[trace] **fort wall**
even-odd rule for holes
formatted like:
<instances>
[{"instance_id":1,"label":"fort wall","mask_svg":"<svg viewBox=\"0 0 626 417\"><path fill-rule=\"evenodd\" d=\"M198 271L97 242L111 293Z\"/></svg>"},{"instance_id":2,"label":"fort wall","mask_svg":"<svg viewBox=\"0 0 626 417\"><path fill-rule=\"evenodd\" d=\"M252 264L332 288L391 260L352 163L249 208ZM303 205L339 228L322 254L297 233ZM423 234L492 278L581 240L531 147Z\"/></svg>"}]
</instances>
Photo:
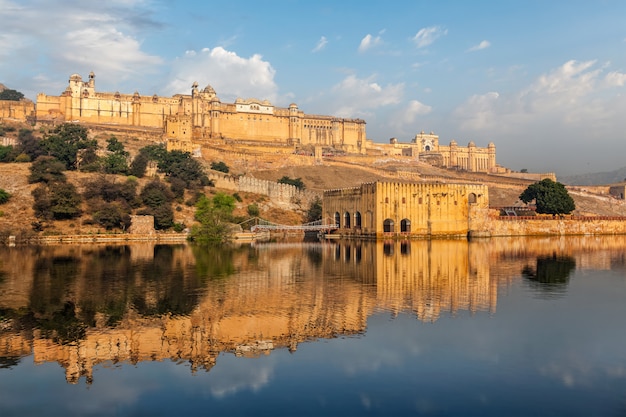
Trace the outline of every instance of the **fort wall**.
<instances>
[{"instance_id":1,"label":"fort wall","mask_svg":"<svg viewBox=\"0 0 626 417\"><path fill-rule=\"evenodd\" d=\"M6 119L13 120L26 121L35 115L35 105L32 101L28 100L15 101L9 100L0 100L0 120L4 120Z\"/></svg>"},{"instance_id":2,"label":"fort wall","mask_svg":"<svg viewBox=\"0 0 626 417\"><path fill-rule=\"evenodd\" d=\"M296 187L292 185L279 183L246 176L239 176L227 174L216 171L212 171L207 175L214 183L216 187L237 192L244 192L258 194L266 196L270 198L274 204L281 206L286 209L290 209L296 206L301 209L308 208L313 201L320 196L318 193L307 190L300 190Z\"/></svg>"}]
</instances>

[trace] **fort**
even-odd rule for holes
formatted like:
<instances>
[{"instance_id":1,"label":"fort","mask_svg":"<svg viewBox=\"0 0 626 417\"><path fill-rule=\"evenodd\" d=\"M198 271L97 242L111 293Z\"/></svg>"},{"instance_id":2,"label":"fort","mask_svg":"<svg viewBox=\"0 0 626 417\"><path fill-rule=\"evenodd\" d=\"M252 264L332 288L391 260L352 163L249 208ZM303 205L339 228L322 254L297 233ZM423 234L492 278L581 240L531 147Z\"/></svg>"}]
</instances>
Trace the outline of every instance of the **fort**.
<instances>
[{"instance_id":1,"label":"fort","mask_svg":"<svg viewBox=\"0 0 626 417\"><path fill-rule=\"evenodd\" d=\"M237 98L233 103L222 103L211 85L201 89L194 82L188 94L176 94L170 97L97 91L94 72L85 80L78 74L71 75L66 89L58 96L39 93L36 101L0 101L0 121L12 120L40 124L80 123L96 131L111 132L126 132L140 143L166 143L168 150L182 150L208 161L223 160L238 167L238 172L229 174L210 172L209 176L217 188L267 196L275 207L302 213L310 203L323 193L324 218L338 228L334 233L342 237L387 238L487 236L553 234L626 234L622 217L588 219L569 217L548 223L543 219L504 219L496 210L490 209L489 190L492 186L518 188L545 178L556 180L554 173L512 172L496 163L496 145L490 141L486 147L477 147L473 141L462 147L454 140L443 146L438 135L421 131L408 142L392 138L386 143L379 143L367 138L365 120L306 114L294 102L286 108L275 106L267 100ZM277 174L278 170L296 166L311 168L318 166L329 172L331 165L336 171L334 188L327 186L332 182L313 180L305 192L290 185L276 183L276 176L257 176L264 170ZM624 187L611 187L610 194L623 199ZM345 172L353 172L349 186L340 178ZM3 145L14 145L15 137L1 137ZM379 161L399 161L396 165L379 165ZM424 166L446 169L430 173ZM348 170L358 166L358 173Z\"/></svg>"},{"instance_id":2,"label":"fort","mask_svg":"<svg viewBox=\"0 0 626 417\"><path fill-rule=\"evenodd\" d=\"M59 95L37 94L36 103L28 101L0 101L0 119L33 120L41 124L53 124L67 122L82 123L93 126L105 126L132 131L138 130L160 136L170 150L176 149L200 154L203 146L229 145L231 149L271 153L286 153L297 152L320 157L324 154L331 154L407 156L437 166L473 172L500 173L508 171L497 165L495 144L491 141L486 148L477 147L471 140L465 148L452 140L448 146L440 145L438 136L433 133L425 134L422 130L410 143L401 143L394 137L387 143L376 143L367 137L365 120L354 118L341 118L329 115L305 114L294 102L285 108L275 106L267 100L237 98L234 103L223 103L209 84L201 90L196 82L192 84L190 94L176 94L171 97L152 95L141 95L137 90L132 94L116 92L100 92L96 90L96 75L91 71L86 81L78 74L71 74L66 89Z\"/></svg>"}]
</instances>

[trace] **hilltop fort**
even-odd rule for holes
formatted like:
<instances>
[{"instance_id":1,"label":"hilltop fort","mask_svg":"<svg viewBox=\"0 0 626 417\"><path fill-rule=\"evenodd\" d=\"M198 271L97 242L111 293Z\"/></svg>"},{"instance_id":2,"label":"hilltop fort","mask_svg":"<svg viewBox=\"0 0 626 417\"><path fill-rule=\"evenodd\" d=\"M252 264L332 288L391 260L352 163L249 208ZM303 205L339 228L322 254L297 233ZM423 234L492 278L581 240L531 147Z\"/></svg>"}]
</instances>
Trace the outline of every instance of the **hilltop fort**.
<instances>
[{"instance_id":1,"label":"hilltop fort","mask_svg":"<svg viewBox=\"0 0 626 417\"><path fill-rule=\"evenodd\" d=\"M119 129L147 131L160 136L170 150L177 149L201 155L203 147L227 145L230 150L254 152L256 154L297 153L319 157L323 155L381 155L410 157L440 167L466 171L501 174L511 172L496 163L496 148L492 141L485 147L479 147L471 140L467 146L459 146L454 139L446 146L439 144L439 137L433 133L420 132L409 142L402 142L392 137L388 143L376 143L366 137L366 120L322 115L306 114L294 102L286 108L275 106L267 100L237 98L234 103L223 103L210 85L200 90L197 83L193 83L189 94L176 94L170 97L143 95L136 91L132 95L118 92L100 92L96 90L96 75L91 71L86 81L78 74L71 75L66 89L58 95L38 94L36 102L24 101L0 101L0 119L28 120L42 124L56 124L66 122L82 123L93 126L113 126Z\"/></svg>"}]
</instances>

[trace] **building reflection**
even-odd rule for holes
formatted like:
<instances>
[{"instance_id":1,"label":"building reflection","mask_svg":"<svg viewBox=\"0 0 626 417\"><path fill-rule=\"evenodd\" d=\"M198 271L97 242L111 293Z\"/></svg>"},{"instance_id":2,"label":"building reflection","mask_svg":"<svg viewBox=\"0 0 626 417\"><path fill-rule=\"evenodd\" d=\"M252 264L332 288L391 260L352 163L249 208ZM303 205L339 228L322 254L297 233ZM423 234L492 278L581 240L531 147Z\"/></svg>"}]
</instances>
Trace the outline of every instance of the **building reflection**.
<instances>
[{"instance_id":1,"label":"building reflection","mask_svg":"<svg viewBox=\"0 0 626 417\"><path fill-rule=\"evenodd\" d=\"M167 360L188 362L193 372L212 369L220 353L227 352L244 356L266 355L273 349L285 348L294 353L302 342L365 333L369 316L382 312L411 314L428 323L462 312L495 314L499 289L521 279L556 280L560 291L566 289L569 273L575 268L624 269L624 237L610 237L599 239L582 237L563 239L492 239L473 242L448 240L376 242L343 241L324 243L277 243L208 250L185 245L59 246L0 249L0 369L18 366L20 360L31 355L35 363L58 362L65 370L67 382L76 383L84 376L88 383L93 379L93 366ZM558 265L545 260L558 259Z\"/></svg>"}]
</instances>

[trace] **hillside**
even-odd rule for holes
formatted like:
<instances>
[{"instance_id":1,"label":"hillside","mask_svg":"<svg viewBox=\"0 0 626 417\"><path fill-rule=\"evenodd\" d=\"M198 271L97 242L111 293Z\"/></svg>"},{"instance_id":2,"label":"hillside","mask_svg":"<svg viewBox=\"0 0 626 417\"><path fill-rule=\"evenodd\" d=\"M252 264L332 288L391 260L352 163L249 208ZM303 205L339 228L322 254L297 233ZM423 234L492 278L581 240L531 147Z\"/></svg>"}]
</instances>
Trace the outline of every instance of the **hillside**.
<instances>
[{"instance_id":1,"label":"hillside","mask_svg":"<svg viewBox=\"0 0 626 417\"><path fill-rule=\"evenodd\" d=\"M206 167L222 156L235 175L248 175L260 179L275 181L283 177L300 178L308 189L321 194L323 190L358 186L362 183L380 180L398 180L397 171L412 171L424 180L452 182L479 182L489 186L490 204L495 207L519 205L518 196L531 182L483 174L454 171L437 168L424 163L386 157L370 159L370 163L360 165L349 159L326 159L320 164L297 165L301 160L289 158L278 158L279 162L267 163L271 168L251 170L247 162L218 153L210 160L204 162ZM0 163L0 187L13 195L7 204L0 206L0 237L6 233L33 233L31 224L37 220L34 215L32 191L37 185L27 183L30 163ZM623 200L617 200L604 194L595 194L576 187L569 187L577 206L576 215L626 216L626 206ZM274 222L286 224L297 224L302 222L302 212L294 209L290 211L279 208L265 196L245 193L239 193L242 201L237 203L236 215L246 217L248 204L256 204L259 208L261 217ZM47 225L46 234L79 234L104 232L99 226L90 224L90 214L84 214L81 218L70 221L59 221ZM114 132L133 156L144 145L158 142L153 135L142 137L136 132L130 133ZM194 209L181 201L174 205L175 222L190 226L194 221ZM97 175L78 172L67 172L68 180L82 190L84 182ZM106 140L113 132L107 131L91 132L104 148ZM20 125L8 132L6 136L16 136ZM204 191L209 194L221 191L208 186ZM149 179L139 179L140 186L144 185ZM126 177L120 176L115 181L125 181ZM221 190L231 194L233 191Z\"/></svg>"}]
</instances>

